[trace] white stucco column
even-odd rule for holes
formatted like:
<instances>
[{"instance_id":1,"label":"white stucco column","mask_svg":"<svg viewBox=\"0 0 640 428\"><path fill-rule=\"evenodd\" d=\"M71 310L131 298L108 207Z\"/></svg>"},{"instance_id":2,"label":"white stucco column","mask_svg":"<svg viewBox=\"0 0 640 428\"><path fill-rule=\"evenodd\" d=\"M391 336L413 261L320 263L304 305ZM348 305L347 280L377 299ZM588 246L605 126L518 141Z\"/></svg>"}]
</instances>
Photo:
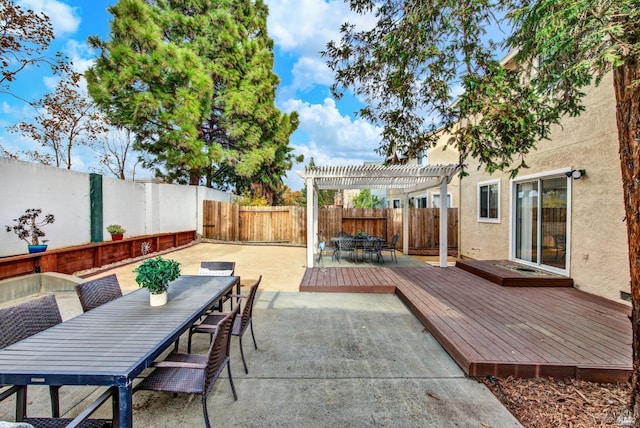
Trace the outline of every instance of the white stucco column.
<instances>
[{"instance_id":1,"label":"white stucco column","mask_svg":"<svg viewBox=\"0 0 640 428\"><path fill-rule=\"evenodd\" d=\"M440 238L439 253L440 267L447 267L448 251L448 208L447 185L447 178L443 176L440 186L440 222L439 226L440 230L439 236Z\"/></svg>"},{"instance_id":2,"label":"white stucco column","mask_svg":"<svg viewBox=\"0 0 640 428\"><path fill-rule=\"evenodd\" d=\"M408 255L409 249L409 197L408 193L403 193L402 201L403 217L402 221L403 233L402 231L403 240L402 251L405 256Z\"/></svg>"},{"instance_id":3,"label":"white stucco column","mask_svg":"<svg viewBox=\"0 0 640 428\"><path fill-rule=\"evenodd\" d=\"M317 200L316 196L317 192L314 185L314 178L308 177L305 181L307 193L306 197L307 207L306 205L307 223L307 261L306 266L311 269L314 265L314 257L315 239L317 231Z\"/></svg>"}]
</instances>

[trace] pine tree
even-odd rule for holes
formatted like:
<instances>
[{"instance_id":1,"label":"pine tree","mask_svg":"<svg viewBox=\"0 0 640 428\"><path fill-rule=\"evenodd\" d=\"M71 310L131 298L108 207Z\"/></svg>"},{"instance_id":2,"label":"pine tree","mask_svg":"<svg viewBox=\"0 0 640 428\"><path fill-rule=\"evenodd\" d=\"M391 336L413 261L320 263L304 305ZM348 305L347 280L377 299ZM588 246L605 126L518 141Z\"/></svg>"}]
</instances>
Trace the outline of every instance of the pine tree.
<instances>
[{"instance_id":1,"label":"pine tree","mask_svg":"<svg viewBox=\"0 0 640 428\"><path fill-rule=\"evenodd\" d=\"M239 177L243 180L256 174L263 164L268 165L274 161L281 145L287 149L289 137L297 125L296 115L282 115L274 105L275 89L279 82L271 70L273 65L272 42L266 34L267 7L260 1L164 0L158 1L122 0L108 10L114 15L110 42L91 37L91 44L102 51L95 66L87 74L90 93L115 124L133 130L137 137L136 148L150 154L156 166L156 174L172 182L199 184L226 189L235 185Z\"/></svg>"}]
</instances>

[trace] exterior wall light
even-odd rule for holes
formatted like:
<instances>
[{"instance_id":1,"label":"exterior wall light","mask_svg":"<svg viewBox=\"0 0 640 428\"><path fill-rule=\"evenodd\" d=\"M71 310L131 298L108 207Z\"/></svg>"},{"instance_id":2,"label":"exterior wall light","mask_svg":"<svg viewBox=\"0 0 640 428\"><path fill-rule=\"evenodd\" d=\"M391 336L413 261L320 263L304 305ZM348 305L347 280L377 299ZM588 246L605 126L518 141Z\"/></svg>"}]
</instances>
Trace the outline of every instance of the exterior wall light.
<instances>
[{"instance_id":1,"label":"exterior wall light","mask_svg":"<svg viewBox=\"0 0 640 428\"><path fill-rule=\"evenodd\" d=\"M586 175L586 170L584 169L580 169L576 170L573 170L565 172L565 175L570 178L576 179L576 180L581 178L581 177Z\"/></svg>"}]
</instances>

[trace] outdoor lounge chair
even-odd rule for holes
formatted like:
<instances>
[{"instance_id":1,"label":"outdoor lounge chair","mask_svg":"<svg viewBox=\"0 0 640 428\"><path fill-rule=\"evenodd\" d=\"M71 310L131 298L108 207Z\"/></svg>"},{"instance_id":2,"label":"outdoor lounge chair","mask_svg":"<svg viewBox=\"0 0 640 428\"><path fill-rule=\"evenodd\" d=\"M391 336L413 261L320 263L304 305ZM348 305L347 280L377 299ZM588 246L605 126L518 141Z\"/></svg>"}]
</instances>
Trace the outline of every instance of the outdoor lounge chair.
<instances>
[{"instance_id":1,"label":"outdoor lounge chair","mask_svg":"<svg viewBox=\"0 0 640 428\"><path fill-rule=\"evenodd\" d=\"M47 295L15 305L0 309L0 348L4 348L51 327L62 322L61 315L54 295ZM52 417L59 417L59 386L51 386L50 389L52 413ZM26 389L18 386L12 386L0 393L0 402L16 393L26 393ZM16 414L16 420L21 419L25 415L20 415Z\"/></svg>"},{"instance_id":2,"label":"outdoor lounge chair","mask_svg":"<svg viewBox=\"0 0 640 428\"><path fill-rule=\"evenodd\" d=\"M116 274L112 274L107 276L99 278L76 285L75 290L78 296L84 312L91 310L117 298L122 296L122 292L119 285Z\"/></svg>"},{"instance_id":3,"label":"outdoor lounge chair","mask_svg":"<svg viewBox=\"0 0 640 428\"><path fill-rule=\"evenodd\" d=\"M397 262L397 257L395 252L398 239L399 239L399 234L394 234L391 241L386 243L382 245L381 252L388 252L390 253L390 257L395 260L396 264Z\"/></svg>"},{"instance_id":4,"label":"outdoor lounge chair","mask_svg":"<svg viewBox=\"0 0 640 428\"><path fill-rule=\"evenodd\" d=\"M223 261L202 261L199 270L198 275L220 276L233 276L235 269L235 262Z\"/></svg>"},{"instance_id":5,"label":"outdoor lounge chair","mask_svg":"<svg viewBox=\"0 0 640 428\"><path fill-rule=\"evenodd\" d=\"M247 296L240 296L244 302L242 310L235 318L233 326L232 335L239 337L239 345L242 359L245 371L248 375L248 369L243 351L242 338L248 327L250 327L253 341L255 349L258 350L253 328L252 315L253 307L257 290L262 278L262 274L251 287ZM202 333L213 334L215 327L223 318L226 314L211 313L191 327L189 332L188 351L190 353L192 335L196 333ZM235 294L231 297L237 297Z\"/></svg>"},{"instance_id":6,"label":"outdoor lounge chair","mask_svg":"<svg viewBox=\"0 0 640 428\"><path fill-rule=\"evenodd\" d=\"M225 315L212 332L212 339L207 355L171 352L165 360L153 363L154 370L139 383L134 389L134 393L139 390L148 390L178 393L197 394L201 395L205 427L210 428L207 406L207 396L226 365L234 399L237 400L237 396L233 382L230 366L229 352L231 333L233 321L238 315L239 305L236 310Z\"/></svg>"}]
</instances>

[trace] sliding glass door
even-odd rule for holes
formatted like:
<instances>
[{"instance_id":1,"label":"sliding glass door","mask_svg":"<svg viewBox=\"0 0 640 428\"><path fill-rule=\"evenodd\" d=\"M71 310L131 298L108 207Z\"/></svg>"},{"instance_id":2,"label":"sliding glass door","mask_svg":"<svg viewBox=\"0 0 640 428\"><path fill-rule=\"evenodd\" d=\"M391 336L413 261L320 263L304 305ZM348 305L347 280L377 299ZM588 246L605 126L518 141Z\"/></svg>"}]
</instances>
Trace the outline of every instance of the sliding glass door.
<instances>
[{"instance_id":1,"label":"sliding glass door","mask_svg":"<svg viewBox=\"0 0 640 428\"><path fill-rule=\"evenodd\" d=\"M568 194L568 180L566 175L521 181L514 184L515 205L514 210L514 253L515 259L532 264L566 270L567 226Z\"/></svg>"}]
</instances>

